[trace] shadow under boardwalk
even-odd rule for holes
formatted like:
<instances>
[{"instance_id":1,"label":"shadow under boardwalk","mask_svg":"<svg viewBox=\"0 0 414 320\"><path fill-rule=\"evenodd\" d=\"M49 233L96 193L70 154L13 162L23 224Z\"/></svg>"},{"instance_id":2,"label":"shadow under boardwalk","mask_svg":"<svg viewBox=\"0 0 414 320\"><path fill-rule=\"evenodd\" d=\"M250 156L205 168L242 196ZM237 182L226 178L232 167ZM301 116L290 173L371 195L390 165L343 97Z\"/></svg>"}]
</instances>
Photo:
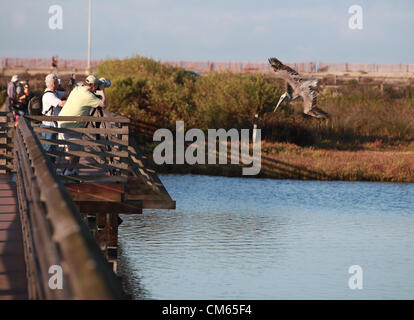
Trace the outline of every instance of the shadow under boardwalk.
<instances>
[{"instance_id":1,"label":"shadow under boardwalk","mask_svg":"<svg viewBox=\"0 0 414 320\"><path fill-rule=\"evenodd\" d=\"M15 183L11 181L11 175L0 174L0 300L11 299L27 299L27 285L22 234L17 202L16 187Z\"/></svg>"}]
</instances>

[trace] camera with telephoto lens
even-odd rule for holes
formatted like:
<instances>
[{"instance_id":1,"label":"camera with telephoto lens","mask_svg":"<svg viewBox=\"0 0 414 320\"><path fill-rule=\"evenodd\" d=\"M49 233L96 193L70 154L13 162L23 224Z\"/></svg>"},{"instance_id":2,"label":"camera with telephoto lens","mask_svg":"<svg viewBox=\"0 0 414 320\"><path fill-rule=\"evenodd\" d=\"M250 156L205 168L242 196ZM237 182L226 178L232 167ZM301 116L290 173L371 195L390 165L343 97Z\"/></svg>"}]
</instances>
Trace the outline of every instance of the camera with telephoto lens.
<instances>
[{"instance_id":1,"label":"camera with telephoto lens","mask_svg":"<svg viewBox=\"0 0 414 320\"><path fill-rule=\"evenodd\" d=\"M101 78L99 79L101 83L99 86L99 90L102 90L111 86L111 81L109 79Z\"/></svg>"}]
</instances>

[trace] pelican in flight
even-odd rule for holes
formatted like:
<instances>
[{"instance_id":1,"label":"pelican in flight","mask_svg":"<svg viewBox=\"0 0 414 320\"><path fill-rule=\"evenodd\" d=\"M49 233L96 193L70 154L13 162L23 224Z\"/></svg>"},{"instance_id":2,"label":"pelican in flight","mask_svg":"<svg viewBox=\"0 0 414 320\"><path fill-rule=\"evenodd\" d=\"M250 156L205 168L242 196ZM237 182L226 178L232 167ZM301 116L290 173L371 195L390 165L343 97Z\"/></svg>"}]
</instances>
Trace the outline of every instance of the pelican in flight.
<instances>
[{"instance_id":1,"label":"pelican in flight","mask_svg":"<svg viewBox=\"0 0 414 320\"><path fill-rule=\"evenodd\" d=\"M275 72L277 77L285 80L292 89L292 93L289 93L289 90L280 97L279 101L274 110L274 113L281 103L287 98L289 102L300 97L303 97L304 113L310 116L318 118L327 118L330 116L325 112L317 107L317 95L316 91L317 81L316 79L304 80L302 78L296 71L289 67L281 63L278 59L274 58L270 58L269 62Z\"/></svg>"}]
</instances>

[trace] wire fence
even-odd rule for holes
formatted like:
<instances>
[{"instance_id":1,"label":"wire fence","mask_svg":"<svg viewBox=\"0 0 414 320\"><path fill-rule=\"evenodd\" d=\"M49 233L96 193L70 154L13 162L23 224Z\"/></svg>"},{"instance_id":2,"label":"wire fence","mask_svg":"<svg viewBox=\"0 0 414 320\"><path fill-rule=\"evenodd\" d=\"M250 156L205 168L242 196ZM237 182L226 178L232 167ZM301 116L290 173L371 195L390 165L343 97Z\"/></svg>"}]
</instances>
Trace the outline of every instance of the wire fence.
<instances>
[{"instance_id":1,"label":"wire fence","mask_svg":"<svg viewBox=\"0 0 414 320\"><path fill-rule=\"evenodd\" d=\"M32 59L10 58L0 58L0 66L4 68L47 68L52 67L52 59ZM58 59L58 67L64 69L82 69L87 68L87 60L71 59ZM91 63L91 67L94 68L105 60L92 60Z\"/></svg>"},{"instance_id":2,"label":"wire fence","mask_svg":"<svg viewBox=\"0 0 414 320\"><path fill-rule=\"evenodd\" d=\"M320 72L367 72L371 73L375 72L386 73L394 72L399 73L405 73L414 72L414 64L370 64L348 63L326 63L320 62L318 70Z\"/></svg>"},{"instance_id":3,"label":"wire fence","mask_svg":"<svg viewBox=\"0 0 414 320\"><path fill-rule=\"evenodd\" d=\"M185 69L197 71L201 72L216 71L223 71L227 70L233 72L261 72L265 73L269 72L273 72L271 67L269 63L241 62L209 62L175 61L165 61L164 63L172 66L181 67ZM315 63L311 62L304 63L284 63L294 69L298 72L315 72L316 70Z\"/></svg>"},{"instance_id":4,"label":"wire fence","mask_svg":"<svg viewBox=\"0 0 414 320\"><path fill-rule=\"evenodd\" d=\"M342 72L393 73L407 73L414 72L414 64L372 64L344 63L306 62L300 63L288 62L284 63L299 72L307 73L320 72ZM259 62L213 62L183 61L160 61L168 65L179 67L203 73L211 71L223 71L227 70L233 72L252 72L271 73L272 69L267 62L257 63ZM10 58L0 58L0 67L5 68L52 68L52 59L32 59ZM87 68L87 60L71 59L58 59L58 69L83 69ZM91 61L91 68L96 68L105 60L95 60Z\"/></svg>"}]
</instances>

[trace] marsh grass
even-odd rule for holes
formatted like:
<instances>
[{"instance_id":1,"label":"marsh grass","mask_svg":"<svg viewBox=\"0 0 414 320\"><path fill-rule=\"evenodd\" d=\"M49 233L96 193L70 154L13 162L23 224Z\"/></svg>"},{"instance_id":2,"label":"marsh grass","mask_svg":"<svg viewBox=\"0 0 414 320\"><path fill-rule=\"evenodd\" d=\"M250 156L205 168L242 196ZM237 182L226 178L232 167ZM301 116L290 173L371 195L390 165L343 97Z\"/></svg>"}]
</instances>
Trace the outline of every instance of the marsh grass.
<instances>
[{"instance_id":1,"label":"marsh grass","mask_svg":"<svg viewBox=\"0 0 414 320\"><path fill-rule=\"evenodd\" d=\"M269 142L263 141L262 145L261 170L257 176L242 176L244 177L285 179L318 180L335 181L333 180L354 181L400 182L414 182L414 150L386 150L373 148L364 150L343 150L321 149L313 147L303 147L290 143ZM242 175L242 165L230 164L229 158L227 164L197 164L193 165L185 164L156 165L152 158L152 152L156 144L149 143L143 146L144 151L151 167L160 173L189 174L201 174L234 177Z\"/></svg>"}]
</instances>

